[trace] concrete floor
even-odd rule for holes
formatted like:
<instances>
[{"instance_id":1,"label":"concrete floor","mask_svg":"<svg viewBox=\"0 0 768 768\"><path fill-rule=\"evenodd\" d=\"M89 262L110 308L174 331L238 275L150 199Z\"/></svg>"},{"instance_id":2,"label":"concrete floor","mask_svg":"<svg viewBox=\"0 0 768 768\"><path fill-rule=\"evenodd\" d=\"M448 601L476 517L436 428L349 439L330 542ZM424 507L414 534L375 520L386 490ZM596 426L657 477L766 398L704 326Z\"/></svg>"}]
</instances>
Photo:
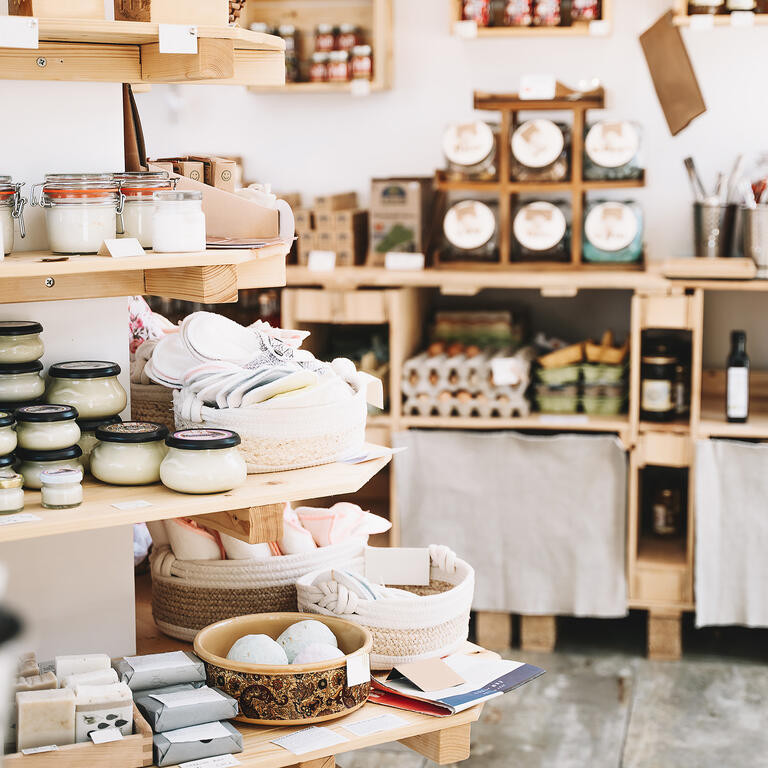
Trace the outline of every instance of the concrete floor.
<instances>
[{"instance_id":1,"label":"concrete floor","mask_svg":"<svg viewBox=\"0 0 768 768\"><path fill-rule=\"evenodd\" d=\"M544 667L548 674L517 690L487 704L480 721L472 727L472 754L462 768L755 768L768 766L768 631L739 629L693 630L689 620L684 632L685 657L679 662L651 662L642 657L644 614L634 614L622 621L560 620L557 653L536 654L513 650L504 655ZM433 764L397 744L339 756L342 768L426 768Z\"/></svg>"}]
</instances>

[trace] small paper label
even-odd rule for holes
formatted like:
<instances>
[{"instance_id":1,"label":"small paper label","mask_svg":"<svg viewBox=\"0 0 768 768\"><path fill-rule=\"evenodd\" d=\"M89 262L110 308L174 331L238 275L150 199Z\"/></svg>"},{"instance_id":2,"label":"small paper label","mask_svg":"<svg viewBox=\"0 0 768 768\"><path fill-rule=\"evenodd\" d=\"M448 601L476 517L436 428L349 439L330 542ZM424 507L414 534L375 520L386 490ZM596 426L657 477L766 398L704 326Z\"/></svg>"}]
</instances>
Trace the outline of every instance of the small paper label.
<instances>
[{"instance_id":1,"label":"small paper label","mask_svg":"<svg viewBox=\"0 0 768 768\"><path fill-rule=\"evenodd\" d=\"M345 723L343 727L355 735L361 737L385 731L392 730L409 725L408 721L394 714L387 714L349 724Z\"/></svg>"},{"instance_id":2,"label":"small paper label","mask_svg":"<svg viewBox=\"0 0 768 768\"><path fill-rule=\"evenodd\" d=\"M47 752L58 751L58 745L48 745L34 748L22 749L21 752L24 755L30 755L43 753Z\"/></svg>"},{"instance_id":3,"label":"small paper label","mask_svg":"<svg viewBox=\"0 0 768 768\"><path fill-rule=\"evenodd\" d=\"M179 764L179 768L232 768L241 764L232 754L227 754L214 757L191 761Z\"/></svg>"},{"instance_id":4,"label":"small paper label","mask_svg":"<svg viewBox=\"0 0 768 768\"><path fill-rule=\"evenodd\" d=\"M31 513L18 513L5 516L0 516L0 526L10 525L22 523L41 521L40 517Z\"/></svg>"},{"instance_id":5,"label":"small paper label","mask_svg":"<svg viewBox=\"0 0 768 768\"><path fill-rule=\"evenodd\" d=\"M125 659L134 670L157 670L182 667L183 666L195 666L196 662L194 661L182 651L170 652L140 656L125 657Z\"/></svg>"},{"instance_id":6,"label":"small paper label","mask_svg":"<svg viewBox=\"0 0 768 768\"><path fill-rule=\"evenodd\" d=\"M454 23L454 32L455 36L465 39L472 39L478 37L478 26L476 20L462 20Z\"/></svg>"},{"instance_id":7,"label":"small paper label","mask_svg":"<svg viewBox=\"0 0 768 768\"><path fill-rule=\"evenodd\" d=\"M98 256L110 256L114 258L122 258L147 255L137 238L117 238L115 239L108 239L103 242L101 247L98 252Z\"/></svg>"},{"instance_id":8,"label":"small paper label","mask_svg":"<svg viewBox=\"0 0 768 768\"><path fill-rule=\"evenodd\" d=\"M38 18L22 16L7 16L0 16L0 48L14 48L39 49L39 27Z\"/></svg>"},{"instance_id":9,"label":"small paper label","mask_svg":"<svg viewBox=\"0 0 768 768\"><path fill-rule=\"evenodd\" d=\"M171 24L159 24L159 52L165 54L198 54L198 30L196 26Z\"/></svg>"},{"instance_id":10,"label":"small paper label","mask_svg":"<svg viewBox=\"0 0 768 768\"><path fill-rule=\"evenodd\" d=\"M360 450L354 450L337 458L337 461L348 464L357 464L395 454L405 449L393 449L386 447L366 443Z\"/></svg>"},{"instance_id":11,"label":"small paper label","mask_svg":"<svg viewBox=\"0 0 768 768\"><path fill-rule=\"evenodd\" d=\"M706 14L695 14L689 17L690 21L690 28L693 30L709 30L714 28L714 15Z\"/></svg>"},{"instance_id":12,"label":"small paper label","mask_svg":"<svg viewBox=\"0 0 768 768\"><path fill-rule=\"evenodd\" d=\"M589 34L592 36L608 36L611 31L611 22L608 20L593 20L589 22Z\"/></svg>"},{"instance_id":13,"label":"small paper label","mask_svg":"<svg viewBox=\"0 0 768 768\"><path fill-rule=\"evenodd\" d=\"M515 357L495 357L491 359L491 366L493 382L494 386L518 386L521 382L526 370L527 366L524 362Z\"/></svg>"},{"instance_id":14,"label":"small paper label","mask_svg":"<svg viewBox=\"0 0 768 768\"><path fill-rule=\"evenodd\" d=\"M206 686L192 691L181 691L163 694L151 694L150 697L158 701L169 708L174 708L186 706L193 706L210 702L219 702L223 697L219 692Z\"/></svg>"},{"instance_id":15,"label":"small paper label","mask_svg":"<svg viewBox=\"0 0 768 768\"><path fill-rule=\"evenodd\" d=\"M545 74L530 74L521 76L519 92L519 98L527 100L545 100L554 99L556 94L556 80L553 75Z\"/></svg>"},{"instance_id":16,"label":"small paper label","mask_svg":"<svg viewBox=\"0 0 768 768\"><path fill-rule=\"evenodd\" d=\"M91 731L88 735L94 744L102 744L122 740L123 736L119 728L113 727L109 727L104 729Z\"/></svg>"},{"instance_id":17,"label":"small paper label","mask_svg":"<svg viewBox=\"0 0 768 768\"><path fill-rule=\"evenodd\" d=\"M171 743L186 743L211 740L221 738L228 738L232 736L229 730L220 722L214 722L205 724L193 726L166 732L162 735Z\"/></svg>"},{"instance_id":18,"label":"small paper label","mask_svg":"<svg viewBox=\"0 0 768 768\"><path fill-rule=\"evenodd\" d=\"M150 502L143 500L130 500L132 501L120 502L111 504L112 507L124 511L133 510L153 506Z\"/></svg>"},{"instance_id":19,"label":"small paper label","mask_svg":"<svg viewBox=\"0 0 768 768\"><path fill-rule=\"evenodd\" d=\"M369 682L371 677L370 664L370 658L368 653L360 653L348 657L346 666L347 678L347 686L350 687L364 684Z\"/></svg>"},{"instance_id":20,"label":"small paper label","mask_svg":"<svg viewBox=\"0 0 768 768\"><path fill-rule=\"evenodd\" d=\"M365 553L365 576L374 583L393 586L425 586L430 584L430 557L429 550L425 548L381 548L367 547Z\"/></svg>"},{"instance_id":21,"label":"small paper label","mask_svg":"<svg viewBox=\"0 0 768 768\"><path fill-rule=\"evenodd\" d=\"M296 755L300 755L327 748L349 741L350 740L328 728L313 726L272 740L273 743Z\"/></svg>"},{"instance_id":22,"label":"small paper label","mask_svg":"<svg viewBox=\"0 0 768 768\"><path fill-rule=\"evenodd\" d=\"M334 270L336 263L336 253L333 251L314 250L309 253L307 266L310 271L330 271Z\"/></svg>"},{"instance_id":23,"label":"small paper label","mask_svg":"<svg viewBox=\"0 0 768 768\"><path fill-rule=\"evenodd\" d=\"M425 257L423 253L395 252L387 252L385 255L385 268L389 270L399 271L404 270L414 270L416 271L425 269Z\"/></svg>"},{"instance_id":24,"label":"small paper label","mask_svg":"<svg viewBox=\"0 0 768 768\"><path fill-rule=\"evenodd\" d=\"M731 11L729 18L732 27L752 27L755 23L755 15L754 11Z\"/></svg>"},{"instance_id":25,"label":"small paper label","mask_svg":"<svg viewBox=\"0 0 768 768\"><path fill-rule=\"evenodd\" d=\"M371 84L369 80L361 78L357 78L352 80L350 84L350 93L354 96L362 97L370 95L371 91Z\"/></svg>"}]
</instances>

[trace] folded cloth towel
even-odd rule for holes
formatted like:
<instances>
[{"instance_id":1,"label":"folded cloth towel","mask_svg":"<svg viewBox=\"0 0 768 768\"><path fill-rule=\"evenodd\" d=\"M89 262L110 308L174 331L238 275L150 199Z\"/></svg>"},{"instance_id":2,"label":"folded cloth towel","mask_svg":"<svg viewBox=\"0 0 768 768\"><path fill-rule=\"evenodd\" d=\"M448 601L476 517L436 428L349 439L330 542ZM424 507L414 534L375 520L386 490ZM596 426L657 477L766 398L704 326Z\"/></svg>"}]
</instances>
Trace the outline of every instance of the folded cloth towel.
<instances>
[{"instance_id":1,"label":"folded cloth towel","mask_svg":"<svg viewBox=\"0 0 768 768\"><path fill-rule=\"evenodd\" d=\"M220 533L221 542L226 554L226 558L230 560L265 560L282 554L276 542L251 544L223 533Z\"/></svg>"},{"instance_id":2,"label":"folded cloth towel","mask_svg":"<svg viewBox=\"0 0 768 768\"><path fill-rule=\"evenodd\" d=\"M216 560L227 559L219 534L208 530L188 518L179 518L166 521L166 530L173 553L178 560Z\"/></svg>"},{"instance_id":3,"label":"folded cloth towel","mask_svg":"<svg viewBox=\"0 0 768 768\"><path fill-rule=\"evenodd\" d=\"M290 504L286 503L283 515L283 535L278 543L282 554L287 555L309 552L317 548L317 546L310 532L303 527L296 513L292 508Z\"/></svg>"},{"instance_id":4,"label":"folded cloth towel","mask_svg":"<svg viewBox=\"0 0 768 768\"><path fill-rule=\"evenodd\" d=\"M380 517L363 510L357 505L346 502L339 502L329 509L308 507L300 507L296 509L296 513L303 527L311 533L317 545L321 547L340 543L352 538L364 538L371 534L384 532L390 529L392 524Z\"/></svg>"}]
</instances>

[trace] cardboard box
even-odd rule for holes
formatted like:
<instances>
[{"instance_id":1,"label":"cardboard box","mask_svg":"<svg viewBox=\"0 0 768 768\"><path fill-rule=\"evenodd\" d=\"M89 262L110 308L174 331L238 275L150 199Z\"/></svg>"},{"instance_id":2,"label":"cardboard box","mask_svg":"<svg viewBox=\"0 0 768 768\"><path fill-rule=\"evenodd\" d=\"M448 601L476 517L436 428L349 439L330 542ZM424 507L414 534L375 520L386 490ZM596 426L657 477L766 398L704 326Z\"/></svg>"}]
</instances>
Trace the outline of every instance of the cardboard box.
<instances>
[{"instance_id":1,"label":"cardboard box","mask_svg":"<svg viewBox=\"0 0 768 768\"><path fill-rule=\"evenodd\" d=\"M199 162L203 164L204 177L204 183L230 193L234 193L237 161L218 157L194 156L190 156L186 159Z\"/></svg>"},{"instance_id":2,"label":"cardboard box","mask_svg":"<svg viewBox=\"0 0 768 768\"><path fill-rule=\"evenodd\" d=\"M356 192L348 192L344 193L340 193L315 197L314 206L315 212L322 211L335 211L345 209L354 209L358 208L358 200Z\"/></svg>"},{"instance_id":3,"label":"cardboard box","mask_svg":"<svg viewBox=\"0 0 768 768\"><path fill-rule=\"evenodd\" d=\"M294 212L298 209L302 208L301 194L298 192L288 192L282 193L278 192L274 192L277 198L287 202Z\"/></svg>"},{"instance_id":4,"label":"cardboard box","mask_svg":"<svg viewBox=\"0 0 768 768\"><path fill-rule=\"evenodd\" d=\"M313 241L315 244L315 248L319 250L334 251L336 250L336 242L335 233L323 231L316 231L313 237Z\"/></svg>"},{"instance_id":5,"label":"cardboard box","mask_svg":"<svg viewBox=\"0 0 768 768\"><path fill-rule=\"evenodd\" d=\"M39 18L78 19L86 19L105 20L104 0L68 0L64 2L60 0L8 0L8 15L32 16Z\"/></svg>"},{"instance_id":6,"label":"cardboard box","mask_svg":"<svg viewBox=\"0 0 768 768\"><path fill-rule=\"evenodd\" d=\"M295 228L297 233L302 233L311 232L314 227L314 219L312 211L308 209L299 209L301 208L293 210L295 222Z\"/></svg>"},{"instance_id":7,"label":"cardboard box","mask_svg":"<svg viewBox=\"0 0 768 768\"><path fill-rule=\"evenodd\" d=\"M174 163L170 161L157 161L149 160L148 162L155 167L156 170L166 171L169 175L175 173L174 167Z\"/></svg>"},{"instance_id":8,"label":"cardboard box","mask_svg":"<svg viewBox=\"0 0 768 768\"><path fill-rule=\"evenodd\" d=\"M350 250L336 250L336 266L343 267L354 266L363 263L358 260L354 251Z\"/></svg>"},{"instance_id":9,"label":"cardboard box","mask_svg":"<svg viewBox=\"0 0 768 768\"><path fill-rule=\"evenodd\" d=\"M204 167L201 162L185 160L181 160L173 163L173 168L174 172L180 175L191 179L195 181L204 181Z\"/></svg>"},{"instance_id":10,"label":"cardboard box","mask_svg":"<svg viewBox=\"0 0 768 768\"><path fill-rule=\"evenodd\" d=\"M315 250L314 238L314 234L310 232L305 234L300 234L296 241L297 263L302 266L306 266L308 262L308 256L310 251Z\"/></svg>"},{"instance_id":11,"label":"cardboard box","mask_svg":"<svg viewBox=\"0 0 768 768\"><path fill-rule=\"evenodd\" d=\"M370 248L374 265L383 265L385 254L390 251L415 252L426 253L429 248L431 232L432 178L391 178L389 179L373 179L371 187L370 222Z\"/></svg>"},{"instance_id":12,"label":"cardboard box","mask_svg":"<svg viewBox=\"0 0 768 768\"><path fill-rule=\"evenodd\" d=\"M114 0L115 20L141 21L159 23L227 26L229 22L229 0ZM61 0L53 0L59 5L66 4Z\"/></svg>"},{"instance_id":13,"label":"cardboard box","mask_svg":"<svg viewBox=\"0 0 768 768\"><path fill-rule=\"evenodd\" d=\"M329 210L321 210L315 209L313 212L315 229L319 231L332 232L334 231L334 225L333 212Z\"/></svg>"},{"instance_id":14,"label":"cardboard box","mask_svg":"<svg viewBox=\"0 0 768 768\"><path fill-rule=\"evenodd\" d=\"M368 217L368 210L350 209L346 210L337 211L333 213L333 227L335 231L350 230L356 229L363 226L367 227Z\"/></svg>"}]
</instances>

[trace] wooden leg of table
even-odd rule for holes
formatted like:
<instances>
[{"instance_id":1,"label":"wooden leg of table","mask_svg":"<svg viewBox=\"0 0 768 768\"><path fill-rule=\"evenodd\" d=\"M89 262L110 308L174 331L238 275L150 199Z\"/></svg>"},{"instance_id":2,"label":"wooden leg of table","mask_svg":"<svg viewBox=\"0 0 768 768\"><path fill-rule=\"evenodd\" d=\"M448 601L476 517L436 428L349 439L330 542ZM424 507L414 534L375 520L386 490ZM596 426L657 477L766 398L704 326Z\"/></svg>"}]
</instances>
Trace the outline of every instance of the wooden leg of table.
<instances>
[{"instance_id":1,"label":"wooden leg of table","mask_svg":"<svg viewBox=\"0 0 768 768\"><path fill-rule=\"evenodd\" d=\"M443 730L429 733L400 740L400 743L440 765L445 765L465 760L470 756L470 739L471 723Z\"/></svg>"},{"instance_id":2,"label":"wooden leg of table","mask_svg":"<svg viewBox=\"0 0 768 768\"><path fill-rule=\"evenodd\" d=\"M648 619L648 633L647 638L648 658L654 660L667 660L672 661L680 659L682 654L682 643L681 612L670 611L658 612L649 610Z\"/></svg>"},{"instance_id":3,"label":"wooden leg of table","mask_svg":"<svg viewBox=\"0 0 768 768\"><path fill-rule=\"evenodd\" d=\"M556 642L556 616L521 616L521 648L527 651L550 652L554 650Z\"/></svg>"},{"instance_id":4,"label":"wooden leg of table","mask_svg":"<svg viewBox=\"0 0 768 768\"><path fill-rule=\"evenodd\" d=\"M330 757L321 758L306 762L297 763L293 768L335 768L335 756L328 756Z\"/></svg>"},{"instance_id":5,"label":"wooden leg of table","mask_svg":"<svg viewBox=\"0 0 768 768\"><path fill-rule=\"evenodd\" d=\"M510 647L512 634L512 617L509 613L486 612L477 612L475 616L475 631L477 644L490 650L503 650Z\"/></svg>"}]
</instances>

